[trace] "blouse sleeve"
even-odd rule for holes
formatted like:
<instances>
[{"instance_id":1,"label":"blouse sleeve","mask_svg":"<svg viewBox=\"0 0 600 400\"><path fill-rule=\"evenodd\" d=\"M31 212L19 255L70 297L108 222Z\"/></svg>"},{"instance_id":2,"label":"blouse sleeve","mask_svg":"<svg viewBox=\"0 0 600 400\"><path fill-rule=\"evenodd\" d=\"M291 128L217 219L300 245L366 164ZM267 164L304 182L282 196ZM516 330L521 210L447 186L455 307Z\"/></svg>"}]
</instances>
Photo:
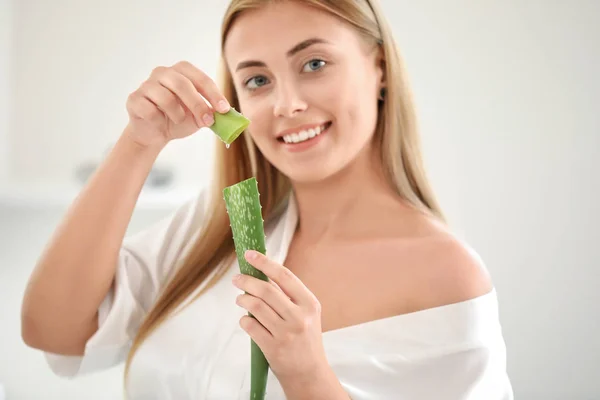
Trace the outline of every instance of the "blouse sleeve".
<instances>
[{"instance_id":1,"label":"blouse sleeve","mask_svg":"<svg viewBox=\"0 0 600 400\"><path fill-rule=\"evenodd\" d=\"M180 259L189 244L193 243L193 237L198 233L207 202L207 193L203 190L198 196L188 201L169 216L155 223L148 228L125 238L119 253L118 264L112 286L100 305L98 312L98 330L88 339L82 356L69 356L45 352L44 356L52 371L59 376L69 378L113 367L125 360L132 341L146 314L152 306L165 282L175 270L176 264Z\"/></svg>"}]
</instances>

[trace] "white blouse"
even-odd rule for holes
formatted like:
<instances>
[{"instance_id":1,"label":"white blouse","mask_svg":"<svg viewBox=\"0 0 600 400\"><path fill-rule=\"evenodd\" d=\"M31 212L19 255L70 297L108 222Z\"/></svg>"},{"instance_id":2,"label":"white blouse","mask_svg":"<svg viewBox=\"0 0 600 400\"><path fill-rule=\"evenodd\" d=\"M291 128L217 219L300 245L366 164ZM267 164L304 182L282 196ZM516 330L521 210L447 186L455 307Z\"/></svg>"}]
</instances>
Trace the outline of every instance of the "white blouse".
<instances>
[{"instance_id":1,"label":"white blouse","mask_svg":"<svg viewBox=\"0 0 600 400\"><path fill-rule=\"evenodd\" d=\"M444 400L513 400L513 392L506 370L506 350L499 321L496 291L492 291L475 299L374 321L326 332L323 341L329 363L347 392L355 400L377 399ZM242 292L231 284L231 276L240 269L235 260L219 283L161 326L142 344L132 361L127 388L127 398L133 400L222 400L249 399L250 383L250 337L239 327L239 319L247 312L235 304L235 297ZM59 376L73 377L113 366L124 361L135 333L161 288L162 282L173 274L177 262L189 248L199 230L206 205L207 195L204 190L201 195L180 207L174 214L148 229L125 239L122 249L114 286L101 305L99 311L99 330L88 340L83 357L63 356L46 352L46 358L52 371ZM282 216L266 229L268 256L283 264L297 221L297 211L293 196ZM266 399L285 399L284 393L275 376L269 371Z\"/></svg>"}]
</instances>

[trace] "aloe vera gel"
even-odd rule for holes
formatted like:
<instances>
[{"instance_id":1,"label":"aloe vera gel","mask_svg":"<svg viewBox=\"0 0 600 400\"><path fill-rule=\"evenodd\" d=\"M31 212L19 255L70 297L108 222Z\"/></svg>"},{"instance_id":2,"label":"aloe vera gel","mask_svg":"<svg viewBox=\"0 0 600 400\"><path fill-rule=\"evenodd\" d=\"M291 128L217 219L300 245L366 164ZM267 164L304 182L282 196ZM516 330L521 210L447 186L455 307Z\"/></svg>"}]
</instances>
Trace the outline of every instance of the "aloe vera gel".
<instances>
[{"instance_id":1,"label":"aloe vera gel","mask_svg":"<svg viewBox=\"0 0 600 400\"><path fill-rule=\"evenodd\" d=\"M229 111L223 114L216 112L214 114L214 122L210 129L229 147L230 144L237 139L248 126L250 122L246 117L232 107L231 107Z\"/></svg>"}]
</instances>

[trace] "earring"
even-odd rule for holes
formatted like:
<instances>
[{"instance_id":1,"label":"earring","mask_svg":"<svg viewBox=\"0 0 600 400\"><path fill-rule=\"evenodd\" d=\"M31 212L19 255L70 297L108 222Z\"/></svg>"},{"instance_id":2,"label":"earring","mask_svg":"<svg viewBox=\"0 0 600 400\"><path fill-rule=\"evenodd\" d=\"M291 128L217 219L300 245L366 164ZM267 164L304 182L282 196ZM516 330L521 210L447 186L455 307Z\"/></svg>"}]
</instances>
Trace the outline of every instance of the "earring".
<instances>
[{"instance_id":1,"label":"earring","mask_svg":"<svg viewBox=\"0 0 600 400\"><path fill-rule=\"evenodd\" d=\"M379 100L384 100L384 99L386 95L386 88L384 87L380 89L380 93Z\"/></svg>"}]
</instances>

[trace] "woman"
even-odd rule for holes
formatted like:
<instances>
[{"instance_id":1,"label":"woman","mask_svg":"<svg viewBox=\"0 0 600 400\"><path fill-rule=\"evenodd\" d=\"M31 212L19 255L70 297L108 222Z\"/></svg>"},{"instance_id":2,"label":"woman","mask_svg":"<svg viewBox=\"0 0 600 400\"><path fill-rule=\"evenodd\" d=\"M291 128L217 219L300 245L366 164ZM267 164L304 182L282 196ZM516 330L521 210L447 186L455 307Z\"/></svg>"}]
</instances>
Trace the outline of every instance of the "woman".
<instances>
[{"instance_id":1,"label":"woman","mask_svg":"<svg viewBox=\"0 0 600 400\"><path fill-rule=\"evenodd\" d=\"M76 200L39 262L29 284L23 306L23 336L26 343L45 352L52 368L58 375L71 376L105 368L126 360L126 389L129 399L247 399L250 387L250 337L261 347L271 367L267 389L267 399L513 399L505 368L505 349L498 317L496 293L478 256L449 232L423 172L413 106L394 40L378 3L372 0L302 1L233 0L226 14L222 32L223 68L221 88L188 62L159 68L128 99L129 124L105 162ZM123 239L136 199L153 162L169 140L185 137L214 122L213 112L226 112L232 105L252 121L248 129L231 147L217 146L215 182L211 189L180 208L172 217L133 237ZM249 276L240 277L221 189L252 176L257 176L266 225L267 255L246 254L248 261L272 279L270 284Z\"/></svg>"}]
</instances>

